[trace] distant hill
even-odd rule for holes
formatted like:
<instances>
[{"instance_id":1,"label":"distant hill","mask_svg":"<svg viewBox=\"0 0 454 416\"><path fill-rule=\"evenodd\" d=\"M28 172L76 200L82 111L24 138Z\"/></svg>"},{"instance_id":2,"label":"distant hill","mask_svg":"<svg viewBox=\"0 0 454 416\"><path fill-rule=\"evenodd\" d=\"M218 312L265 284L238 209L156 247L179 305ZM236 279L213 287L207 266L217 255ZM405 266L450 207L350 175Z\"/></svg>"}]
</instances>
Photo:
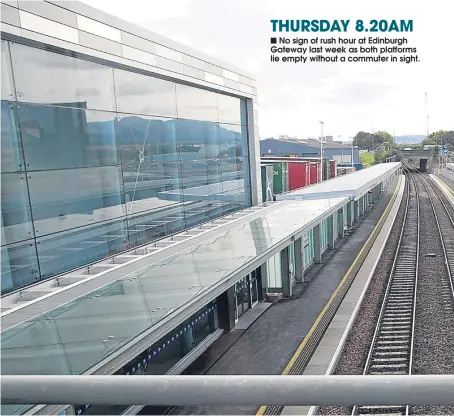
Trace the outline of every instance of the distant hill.
<instances>
[{"instance_id":1,"label":"distant hill","mask_svg":"<svg viewBox=\"0 0 454 416\"><path fill-rule=\"evenodd\" d=\"M395 142L398 143L420 143L427 137L424 135L405 135L401 136L396 136L395 138Z\"/></svg>"}]
</instances>

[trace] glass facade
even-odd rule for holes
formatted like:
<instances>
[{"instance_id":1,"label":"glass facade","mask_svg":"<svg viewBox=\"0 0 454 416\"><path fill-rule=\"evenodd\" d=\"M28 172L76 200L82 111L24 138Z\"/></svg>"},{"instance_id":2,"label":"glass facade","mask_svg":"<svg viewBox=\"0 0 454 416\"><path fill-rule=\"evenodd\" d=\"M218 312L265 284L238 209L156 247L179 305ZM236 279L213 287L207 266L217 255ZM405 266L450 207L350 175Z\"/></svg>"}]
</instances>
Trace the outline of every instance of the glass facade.
<instances>
[{"instance_id":1,"label":"glass facade","mask_svg":"<svg viewBox=\"0 0 454 416\"><path fill-rule=\"evenodd\" d=\"M249 158L247 144L246 106L245 100L80 59L70 54L65 55L2 40L1 167L1 254L2 294L138 245L143 244L250 205Z\"/></svg>"}]
</instances>

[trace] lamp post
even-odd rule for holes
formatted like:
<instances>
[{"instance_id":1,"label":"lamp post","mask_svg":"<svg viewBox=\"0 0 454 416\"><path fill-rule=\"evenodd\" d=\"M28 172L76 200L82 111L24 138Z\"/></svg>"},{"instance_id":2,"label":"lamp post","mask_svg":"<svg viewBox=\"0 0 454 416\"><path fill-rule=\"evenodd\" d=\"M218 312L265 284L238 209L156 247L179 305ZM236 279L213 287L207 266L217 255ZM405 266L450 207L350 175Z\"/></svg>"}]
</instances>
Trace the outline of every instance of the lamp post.
<instances>
[{"instance_id":1,"label":"lamp post","mask_svg":"<svg viewBox=\"0 0 454 416\"><path fill-rule=\"evenodd\" d=\"M351 138L351 165L353 168L354 164L354 160L353 162L354 154L354 138Z\"/></svg>"},{"instance_id":2,"label":"lamp post","mask_svg":"<svg viewBox=\"0 0 454 416\"><path fill-rule=\"evenodd\" d=\"M320 121L321 130L320 145L320 162L321 182L323 181L323 132L324 122L322 121Z\"/></svg>"}]
</instances>

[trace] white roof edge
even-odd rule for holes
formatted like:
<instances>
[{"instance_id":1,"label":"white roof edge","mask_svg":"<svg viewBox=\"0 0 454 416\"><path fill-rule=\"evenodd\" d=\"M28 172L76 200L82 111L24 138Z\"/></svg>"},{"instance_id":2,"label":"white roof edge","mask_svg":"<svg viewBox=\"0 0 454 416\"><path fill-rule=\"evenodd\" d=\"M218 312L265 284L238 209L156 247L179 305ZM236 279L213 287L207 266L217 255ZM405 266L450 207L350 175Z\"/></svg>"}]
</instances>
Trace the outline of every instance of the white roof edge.
<instances>
[{"instance_id":1,"label":"white roof edge","mask_svg":"<svg viewBox=\"0 0 454 416\"><path fill-rule=\"evenodd\" d=\"M113 27L136 36L142 37L153 42L170 48L202 60L219 67L236 72L240 75L255 81L255 76L251 73L235 66L223 60L209 55L154 32L150 30L104 11L77 0L78 1L60 2L54 2L60 7L65 8L86 17L96 20ZM105 23L101 18L100 14L104 15L107 21L115 21L115 24L110 23Z\"/></svg>"}]
</instances>

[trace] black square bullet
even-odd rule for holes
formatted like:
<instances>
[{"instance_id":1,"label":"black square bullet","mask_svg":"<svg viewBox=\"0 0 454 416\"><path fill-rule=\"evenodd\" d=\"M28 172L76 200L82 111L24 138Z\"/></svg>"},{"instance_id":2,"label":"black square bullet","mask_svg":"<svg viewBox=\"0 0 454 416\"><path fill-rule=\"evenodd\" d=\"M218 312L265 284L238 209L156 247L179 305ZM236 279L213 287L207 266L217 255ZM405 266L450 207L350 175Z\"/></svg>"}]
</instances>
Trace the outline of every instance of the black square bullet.
<instances>
[{"instance_id":1,"label":"black square bullet","mask_svg":"<svg viewBox=\"0 0 454 416\"><path fill-rule=\"evenodd\" d=\"M276 44L277 42L277 38L271 38L271 44Z\"/></svg>"}]
</instances>

